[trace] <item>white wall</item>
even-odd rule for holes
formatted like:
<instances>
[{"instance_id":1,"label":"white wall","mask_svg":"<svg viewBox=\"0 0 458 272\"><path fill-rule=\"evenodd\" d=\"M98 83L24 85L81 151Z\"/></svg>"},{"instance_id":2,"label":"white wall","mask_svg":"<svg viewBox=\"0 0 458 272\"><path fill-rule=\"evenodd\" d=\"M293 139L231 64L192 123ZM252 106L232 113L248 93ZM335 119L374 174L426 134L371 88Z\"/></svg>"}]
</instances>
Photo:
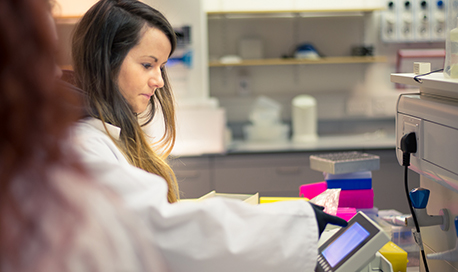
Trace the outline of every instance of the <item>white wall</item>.
<instances>
[{"instance_id":1,"label":"white wall","mask_svg":"<svg viewBox=\"0 0 458 272\"><path fill-rule=\"evenodd\" d=\"M191 45L193 56L192 68L188 69L183 69L174 71L174 68L168 69L172 82L172 88L174 83L173 81L174 77L177 78L176 83L185 76L187 79L186 86L186 90L177 90L175 94L179 100L196 101L199 103L207 101L209 97L208 80L208 72L207 65L208 61L207 23L206 17L200 0L144 0L144 2L161 11L174 27L191 26Z\"/></svg>"}]
</instances>

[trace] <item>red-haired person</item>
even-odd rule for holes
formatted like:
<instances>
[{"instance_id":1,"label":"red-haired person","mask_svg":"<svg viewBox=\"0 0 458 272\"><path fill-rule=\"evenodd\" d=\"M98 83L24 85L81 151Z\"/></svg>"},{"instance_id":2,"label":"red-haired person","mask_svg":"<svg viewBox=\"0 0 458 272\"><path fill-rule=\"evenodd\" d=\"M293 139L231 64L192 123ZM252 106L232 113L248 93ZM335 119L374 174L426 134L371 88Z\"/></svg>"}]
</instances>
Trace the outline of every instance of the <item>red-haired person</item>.
<instances>
[{"instance_id":1,"label":"red-haired person","mask_svg":"<svg viewBox=\"0 0 458 272\"><path fill-rule=\"evenodd\" d=\"M0 5L0 231L0 272L36 271L40 272L89 271L168 271L157 251L144 240L152 239L151 234L136 217L124 211L117 195L92 181L73 150L66 144L69 126L79 117L78 100L72 93L56 84L56 79L61 73L54 60L56 48L56 33L48 2L44 0L1 0Z\"/></svg>"}]
</instances>

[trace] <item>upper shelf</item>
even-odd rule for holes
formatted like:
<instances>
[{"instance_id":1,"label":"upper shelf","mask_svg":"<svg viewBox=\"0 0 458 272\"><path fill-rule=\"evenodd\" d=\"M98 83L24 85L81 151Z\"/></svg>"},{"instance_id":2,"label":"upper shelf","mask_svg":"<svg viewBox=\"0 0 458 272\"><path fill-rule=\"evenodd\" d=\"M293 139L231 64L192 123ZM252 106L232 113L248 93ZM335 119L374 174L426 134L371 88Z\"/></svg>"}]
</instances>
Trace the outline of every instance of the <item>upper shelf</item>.
<instances>
[{"instance_id":1,"label":"upper shelf","mask_svg":"<svg viewBox=\"0 0 458 272\"><path fill-rule=\"evenodd\" d=\"M207 15L211 18L217 18L223 16L264 16L292 16L301 16L305 17L310 16L344 16L361 15L361 13L365 13L377 11L385 9L382 7L370 7L366 8L350 8L328 9L309 9L287 10L239 10L233 11L229 10L225 11L207 11Z\"/></svg>"},{"instance_id":2,"label":"upper shelf","mask_svg":"<svg viewBox=\"0 0 458 272\"><path fill-rule=\"evenodd\" d=\"M368 8L350 8L328 9L314 9L282 10L255 10L217 11L207 11L208 18L223 18L230 17L228 18L247 17L265 17L263 16L272 17L305 17L328 16L359 16L364 13L368 13L376 11L383 10L383 7L372 7ZM57 22L63 24L73 24L80 20L83 15L58 15L54 17Z\"/></svg>"},{"instance_id":3,"label":"upper shelf","mask_svg":"<svg viewBox=\"0 0 458 272\"><path fill-rule=\"evenodd\" d=\"M315 60L299 59L290 58L284 59L279 58L277 59L257 59L245 60L238 62L227 63L218 61L210 61L209 66L212 67L219 67L242 66L257 66L280 65L291 65L308 64L306 65L315 64L342 64L361 63L365 63L386 62L386 56L349 56L347 57L323 57L319 59Z\"/></svg>"}]
</instances>

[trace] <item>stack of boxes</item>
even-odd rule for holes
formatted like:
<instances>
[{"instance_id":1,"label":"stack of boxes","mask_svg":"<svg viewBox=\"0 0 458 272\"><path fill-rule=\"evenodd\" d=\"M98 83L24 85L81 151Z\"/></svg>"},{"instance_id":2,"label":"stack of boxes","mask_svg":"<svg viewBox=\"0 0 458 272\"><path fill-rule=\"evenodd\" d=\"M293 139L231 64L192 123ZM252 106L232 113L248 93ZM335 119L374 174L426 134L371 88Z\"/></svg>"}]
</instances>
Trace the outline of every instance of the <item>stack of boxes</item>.
<instances>
[{"instance_id":1,"label":"stack of boxes","mask_svg":"<svg viewBox=\"0 0 458 272\"><path fill-rule=\"evenodd\" d=\"M343 218L349 214L344 211L350 211L348 212L363 210L366 214L377 213L377 209L374 206L374 193L372 187L372 170L378 170L380 166L380 160L378 156L359 152L343 152L327 154L315 155L310 156L310 165L312 169L319 171L324 172L326 185L327 189L341 189L338 206Z\"/></svg>"},{"instance_id":2,"label":"stack of boxes","mask_svg":"<svg viewBox=\"0 0 458 272\"><path fill-rule=\"evenodd\" d=\"M340 189L339 203L336 215L348 221L352 217L359 211L361 211L370 216L378 216L378 209L374 207L374 192L372 188L372 171L380 169L380 160L378 156L359 152L343 152L330 154L314 155L310 156L310 164L311 168L324 173L325 181L311 184L305 184L300 187L300 195L307 198L311 199L322 193L328 189ZM407 252L392 242L388 242L379 252L392 264L393 271L406 271L407 267ZM401 233L395 233L394 238L401 236ZM397 243L399 239L394 239Z\"/></svg>"},{"instance_id":3,"label":"stack of boxes","mask_svg":"<svg viewBox=\"0 0 458 272\"><path fill-rule=\"evenodd\" d=\"M363 171L361 172L357 172L341 174L335 174L325 173L325 180L327 184L327 189L341 189L339 200L339 207L352 207L358 209L372 209L374 205L374 193L372 187L372 178L371 171Z\"/></svg>"}]
</instances>

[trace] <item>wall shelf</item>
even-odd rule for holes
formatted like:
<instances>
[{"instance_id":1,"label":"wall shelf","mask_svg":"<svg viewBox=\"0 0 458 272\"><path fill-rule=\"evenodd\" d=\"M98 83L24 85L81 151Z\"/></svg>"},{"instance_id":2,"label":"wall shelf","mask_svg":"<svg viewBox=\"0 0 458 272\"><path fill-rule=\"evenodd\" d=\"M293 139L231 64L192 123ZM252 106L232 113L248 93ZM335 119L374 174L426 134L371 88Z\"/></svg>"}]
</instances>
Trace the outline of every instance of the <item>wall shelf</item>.
<instances>
[{"instance_id":1,"label":"wall shelf","mask_svg":"<svg viewBox=\"0 0 458 272\"><path fill-rule=\"evenodd\" d=\"M351 14L364 13L378 11L385 9L382 7L373 7L371 8L352 8L330 9L314 9L282 10L263 10L259 11L249 10L245 11L241 10L233 11L207 11L207 15L211 16L211 17L215 16L238 15L269 15L288 14L292 15L299 14L332 14L335 16L340 14L344 15L345 14Z\"/></svg>"},{"instance_id":2,"label":"wall shelf","mask_svg":"<svg viewBox=\"0 0 458 272\"><path fill-rule=\"evenodd\" d=\"M323 57L319 59L315 60L299 59L290 58L284 59L279 58L273 59L260 59L244 60L240 62L232 63L226 63L218 61L210 61L209 66L212 67L222 67L245 66L258 66L281 65L302 65L325 64L341 64L364 63L377 63L386 62L386 56L350 56L346 57L342 56L343 57Z\"/></svg>"}]
</instances>

